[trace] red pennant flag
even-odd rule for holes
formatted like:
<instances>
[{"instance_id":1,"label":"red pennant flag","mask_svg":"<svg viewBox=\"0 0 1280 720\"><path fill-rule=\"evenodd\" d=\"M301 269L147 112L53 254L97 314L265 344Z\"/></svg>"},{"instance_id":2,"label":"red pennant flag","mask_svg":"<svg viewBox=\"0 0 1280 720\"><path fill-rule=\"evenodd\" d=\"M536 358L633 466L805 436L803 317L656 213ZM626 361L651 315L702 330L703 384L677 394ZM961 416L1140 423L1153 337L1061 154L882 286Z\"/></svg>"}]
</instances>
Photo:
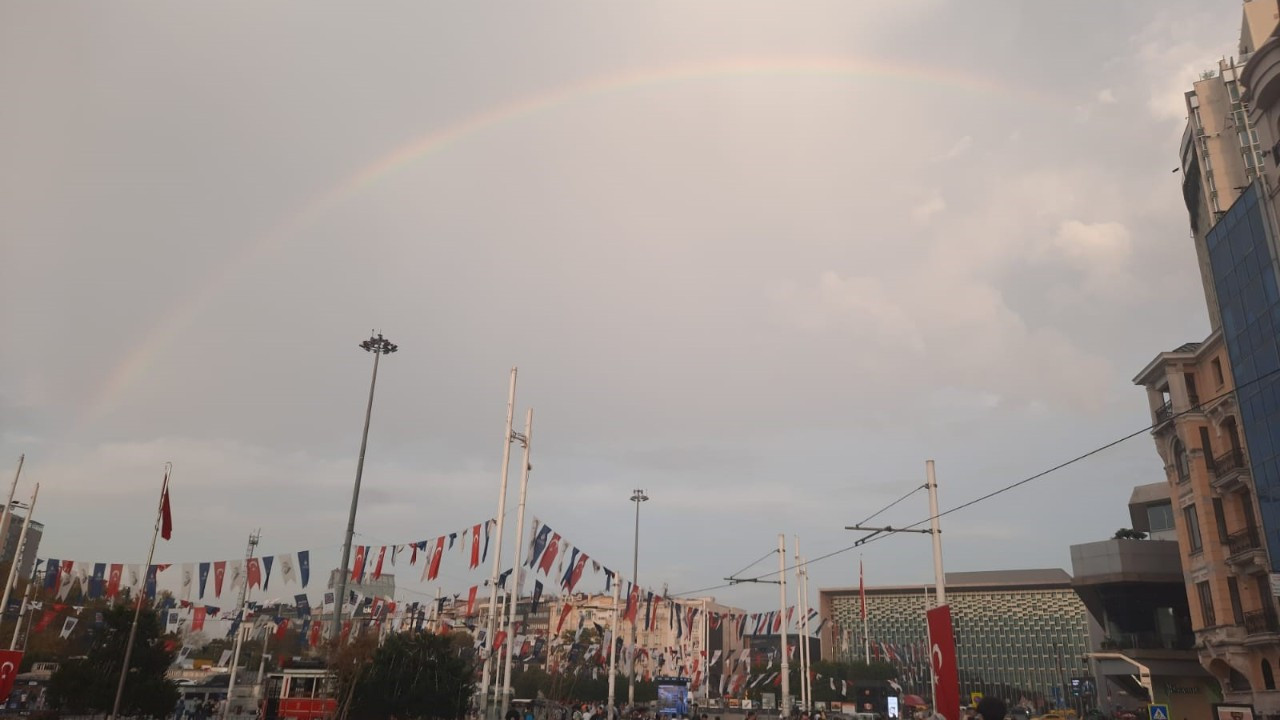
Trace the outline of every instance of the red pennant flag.
<instances>
[{"instance_id":1,"label":"red pennant flag","mask_svg":"<svg viewBox=\"0 0 1280 720\"><path fill-rule=\"evenodd\" d=\"M634 586L629 596L626 612L626 621L635 624L639 601L639 586Z\"/></svg>"},{"instance_id":2,"label":"red pennant flag","mask_svg":"<svg viewBox=\"0 0 1280 720\"><path fill-rule=\"evenodd\" d=\"M560 537L558 533L553 533L552 539L548 542L540 563L538 568L545 574L549 574L558 551L560 541Z\"/></svg>"},{"instance_id":3,"label":"red pennant flag","mask_svg":"<svg viewBox=\"0 0 1280 720\"><path fill-rule=\"evenodd\" d=\"M283 639L285 636L289 626L289 620L286 618L282 618L277 626L275 636L277 640Z\"/></svg>"},{"instance_id":4,"label":"red pennant flag","mask_svg":"<svg viewBox=\"0 0 1280 720\"><path fill-rule=\"evenodd\" d=\"M33 628L32 632L38 633L46 629L56 616L56 611L51 609L45 611L37 625Z\"/></svg>"},{"instance_id":5,"label":"red pennant flag","mask_svg":"<svg viewBox=\"0 0 1280 720\"><path fill-rule=\"evenodd\" d=\"M23 655L23 651L7 650L0 650L0 701L8 700L16 679Z\"/></svg>"},{"instance_id":6,"label":"red pennant flag","mask_svg":"<svg viewBox=\"0 0 1280 720\"><path fill-rule=\"evenodd\" d=\"M203 606L198 606L194 608L191 626L191 631L196 632L200 631L203 629L206 617L206 608Z\"/></svg>"},{"instance_id":7,"label":"red pennant flag","mask_svg":"<svg viewBox=\"0 0 1280 720\"><path fill-rule=\"evenodd\" d=\"M261 570L258 558L249 558L247 561L247 583L249 588L261 585Z\"/></svg>"},{"instance_id":8,"label":"red pennant flag","mask_svg":"<svg viewBox=\"0 0 1280 720\"><path fill-rule=\"evenodd\" d=\"M120 588L121 578L123 570L123 564L112 564L110 567L110 572L106 592L107 596L113 598L118 595Z\"/></svg>"},{"instance_id":9,"label":"red pennant flag","mask_svg":"<svg viewBox=\"0 0 1280 720\"><path fill-rule=\"evenodd\" d=\"M309 644L314 647L318 645L321 639L322 625L321 621L314 621L310 629Z\"/></svg>"},{"instance_id":10,"label":"red pennant flag","mask_svg":"<svg viewBox=\"0 0 1280 720\"><path fill-rule=\"evenodd\" d=\"M571 611L573 606L569 603L565 603L562 609L555 633L559 635L566 620Z\"/></svg>"},{"instance_id":11,"label":"red pennant flag","mask_svg":"<svg viewBox=\"0 0 1280 720\"><path fill-rule=\"evenodd\" d=\"M170 502L170 497L168 489L168 475L166 474L162 493L161 506L161 537L166 540L171 539L173 526Z\"/></svg>"},{"instance_id":12,"label":"red pennant flag","mask_svg":"<svg viewBox=\"0 0 1280 720\"><path fill-rule=\"evenodd\" d=\"M427 580L435 580L438 576L439 569L444 549L445 537L441 535L437 541L431 560Z\"/></svg>"},{"instance_id":13,"label":"red pennant flag","mask_svg":"<svg viewBox=\"0 0 1280 720\"><path fill-rule=\"evenodd\" d=\"M351 621L348 620L343 621L339 644L344 645L348 638L351 627Z\"/></svg>"},{"instance_id":14,"label":"red pennant flag","mask_svg":"<svg viewBox=\"0 0 1280 720\"><path fill-rule=\"evenodd\" d=\"M472 529L472 540L470 564L471 569L477 568L480 562L480 539L481 525L477 524Z\"/></svg>"},{"instance_id":15,"label":"red pennant flag","mask_svg":"<svg viewBox=\"0 0 1280 720\"><path fill-rule=\"evenodd\" d=\"M381 577L385 555L387 550L386 546L382 546L379 553L373 575L373 579L377 580Z\"/></svg>"},{"instance_id":16,"label":"red pennant flag","mask_svg":"<svg viewBox=\"0 0 1280 720\"><path fill-rule=\"evenodd\" d=\"M220 598L226 570L226 561L214 561L214 586L215 596Z\"/></svg>"},{"instance_id":17,"label":"red pennant flag","mask_svg":"<svg viewBox=\"0 0 1280 720\"><path fill-rule=\"evenodd\" d=\"M495 635L495 642L493 652L495 653L503 647L507 634L505 630L499 630Z\"/></svg>"},{"instance_id":18,"label":"red pennant flag","mask_svg":"<svg viewBox=\"0 0 1280 720\"><path fill-rule=\"evenodd\" d=\"M359 583L363 575L365 562L365 546L357 546L355 558L352 566L350 579L355 582Z\"/></svg>"},{"instance_id":19,"label":"red pennant flag","mask_svg":"<svg viewBox=\"0 0 1280 720\"><path fill-rule=\"evenodd\" d=\"M477 594L478 586L473 586L469 589L466 616L470 618L473 614L474 607Z\"/></svg>"},{"instance_id":20,"label":"red pennant flag","mask_svg":"<svg viewBox=\"0 0 1280 720\"><path fill-rule=\"evenodd\" d=\"M585 568L585 565L588 560L588 556L583 552L580 556L573 569L568 587L568 591L572 593L576 585L580 580Z\"/></svg>"}]
</instances>

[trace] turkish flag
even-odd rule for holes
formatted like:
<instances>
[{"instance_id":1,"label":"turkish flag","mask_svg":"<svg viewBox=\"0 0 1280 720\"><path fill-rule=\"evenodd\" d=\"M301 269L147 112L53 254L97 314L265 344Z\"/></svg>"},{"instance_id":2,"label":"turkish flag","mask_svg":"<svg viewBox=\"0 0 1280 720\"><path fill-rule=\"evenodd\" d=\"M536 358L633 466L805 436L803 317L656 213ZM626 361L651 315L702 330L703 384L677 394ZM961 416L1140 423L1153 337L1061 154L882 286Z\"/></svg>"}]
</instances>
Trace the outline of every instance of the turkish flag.
<instances>
[{"instance_id":1,"label":"turkish flag","mask_svg":"<svg viewBox=\"0 0 1280 720\"><path fill-rule=\"evenodd\" d=\"M121 577L123 570L123 564L111 564L110 569L106 595L113 598L117 596L119 592L121 583Z\"/></svg>"},{"instance_id":2,"label":"turkish flag","mask_svg":"<svg viewBox=\"0 0 1280 720\"><path fill-rule=\"evenodd\" d=\"M168 480L166 476L162 493L161 510L161 537L166 540L171 539L173 526L169 492L168 489Z\"/></svg>"},{"instance_id":3,"label":"turkish flag","mask_svg":"<svg viewBox=\"0 0 1280 720\"><path fill-rule=\"evenodd\" d=\"M205 606L196 606L193 611L191 626L191 631L196 632L203 630L207 611Z\"/></svg>"},{"instance_id":4,"label":"turkish flag","mask_svg":"<svg viewBox=\"0 0 1280 720\"><path fill-rule=\"evenodd\" d=\"M935 680L936 712L947 720L960 720L960 697L958 673L951 612L947 604L926 611L929 636L931 662Z\"/></svg>"},{"instance_id":5,"label":"turkish flag","mask_svg":"<svg viewBox=\"0 0 1280 720\"><path fill-rule=\"evenodd\" d=\"M21 662L23 651L0 650L0 701L7 700L13 688Z\"/></svg>"}]
</instances>

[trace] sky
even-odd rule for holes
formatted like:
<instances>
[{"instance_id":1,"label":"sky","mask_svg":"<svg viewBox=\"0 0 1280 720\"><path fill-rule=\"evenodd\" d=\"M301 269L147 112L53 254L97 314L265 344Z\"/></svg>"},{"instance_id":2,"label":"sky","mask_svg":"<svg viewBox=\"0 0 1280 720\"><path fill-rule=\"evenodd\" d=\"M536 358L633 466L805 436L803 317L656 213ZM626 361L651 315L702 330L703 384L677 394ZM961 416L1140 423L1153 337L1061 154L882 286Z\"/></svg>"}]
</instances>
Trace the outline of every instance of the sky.
<instances>
[{"instance_id":1,"label":"sky","mask_svg":"<svg viewBox=\"0 0 1280 720\"><path fill-rule=\"evenodd\" d=\"M1131 379L1157 354L1209 332L1177 173L1184 90L1237 43L1239 2L1191 0L1052 3L910 1L733 3L329 3L4 3L0 18L0 469L7 478L25 452L19 498L40 482L41 557L128 563L144 562L165 462L171 461L175 537L157 547L157 563L236 559L259 527L264 555L311 548L314 574L337 565L353 484L373 358L356 347L375 327L401 347L380 365L355 540L372 546L429 539L496 516L509 369L518 365L517 426L535 408L527 511L603 564L630 574L636 488L645 488L638 547L641 585L678 594L712 588L775 548L781 532L810 559L849 547L859 534L844 530L924 483L925 461L934 458L944 511L1149 425L1147 398ZM1133 486L1165 480L1149 436L1145 436L941 519L948 571L1070 566L1069 545L1105 539L1129 523L1126 504ZM933 570L928 536L902 533L809 565L810 590L857 584L860 557L868 585L929 583ZM403 600L465 591L489 574L447 561L439 583L400 574ZM776 585L742 584L705 591L753 612L778 606ZM873 521L902 527L930 516L919 492ZM511 557L519 461L512 461L506 554ZM778 568L772 556L744 576Z\"/></svg>"}]
</instances>

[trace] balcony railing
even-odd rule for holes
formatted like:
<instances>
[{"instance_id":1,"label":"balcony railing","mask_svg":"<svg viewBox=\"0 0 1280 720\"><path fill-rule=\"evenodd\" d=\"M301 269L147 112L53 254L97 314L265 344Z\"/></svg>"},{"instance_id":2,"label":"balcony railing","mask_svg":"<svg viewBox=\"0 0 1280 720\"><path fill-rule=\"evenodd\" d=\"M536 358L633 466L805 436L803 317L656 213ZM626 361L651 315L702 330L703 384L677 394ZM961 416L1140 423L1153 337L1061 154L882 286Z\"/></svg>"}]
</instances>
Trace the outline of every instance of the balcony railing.
<instances>
[{"instance_id":1,"label":"balcony railing","mask_svg":"<svg viewBox=\"0 0 1280 720\"><path fill-rule=\"evenodd\" d=\"M1232 556L1251 551L1261 549L1261 542L1258 529L1253 527L1227 535L1227 543L1229 555Z\"/></svg>"},{"instance_id":2,"label":"balcony railing","mask_svg":"<svg viewBox=\"0 0 1280 720\"><path fill-rule=\"evenodd\" d=\"M1165 422L1172 418L1173 412L1172 400L1170 400L1155 411L1155 417L1157 424Z\"/></svg>"},{"instance_id":3,"label":"balcony railing","mask_svg":"<svg viewBox=\"0 0 1280 720\"><path fill-rule=\"evenodd\" d=\"M1246 469L1247 467L1245 458L1242 449L1235 448L1213 458L1213 471L1216 477L1220 479L1231 473Z\"/></svg>"},{"instance_id":4,"label":"balcony railing","mask_svg":"<svg viewBox=\"0 0 1280 720\"><path fill-rule=\"evenodd\" d=\"M1275 613L1270 610L1263 610L1259 611L1247 612L1244 615L1244 625L1247 634L1274 633L1280 632L1280 623L1278 623Z\"/></svg>"}]
</instances>

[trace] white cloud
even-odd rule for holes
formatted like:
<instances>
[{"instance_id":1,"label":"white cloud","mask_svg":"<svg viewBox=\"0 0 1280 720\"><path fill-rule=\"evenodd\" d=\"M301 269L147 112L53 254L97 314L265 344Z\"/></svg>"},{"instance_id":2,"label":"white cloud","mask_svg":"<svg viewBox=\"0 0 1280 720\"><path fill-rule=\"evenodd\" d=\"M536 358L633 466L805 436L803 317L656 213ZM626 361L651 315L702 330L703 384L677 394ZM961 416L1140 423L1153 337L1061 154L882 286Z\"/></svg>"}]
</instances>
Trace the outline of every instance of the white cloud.
<instances>
[{"instance_id":1,"label":"white cloud","mask_svg":"<svg viewBox=\"0 0 1280 720\"><path fill-rule=\"evenodd\" d=\"M1096 96L1097 103L1106 104L1114 104L1119 102L1111 88L1106 88L1099 91Z\"/></svg>"},{"instance_id":2,"label":"white cloud","mask_svg":"<svg viewBox=\"0 0 1280 720\"><path fill-rule=\"evenodd\" d=\"M922 224L928 223L935 215L945 210L947 206L946 202L942 196L938 193L934 192L927 198L912 208L911 212L912 216L917 223Z\"/></svg>"},{"instance_id":3,"label":"white cloud","mask_svg":"<svg viewBox=\"0 0 1280 720\"><path fill-rule=\"evenodd\" d=\"M973 146L973 139L970 135L965 135L958 140L939 157L940 160L947 160L957 158L966 153Z\"/></svg>"}]
</instances>

